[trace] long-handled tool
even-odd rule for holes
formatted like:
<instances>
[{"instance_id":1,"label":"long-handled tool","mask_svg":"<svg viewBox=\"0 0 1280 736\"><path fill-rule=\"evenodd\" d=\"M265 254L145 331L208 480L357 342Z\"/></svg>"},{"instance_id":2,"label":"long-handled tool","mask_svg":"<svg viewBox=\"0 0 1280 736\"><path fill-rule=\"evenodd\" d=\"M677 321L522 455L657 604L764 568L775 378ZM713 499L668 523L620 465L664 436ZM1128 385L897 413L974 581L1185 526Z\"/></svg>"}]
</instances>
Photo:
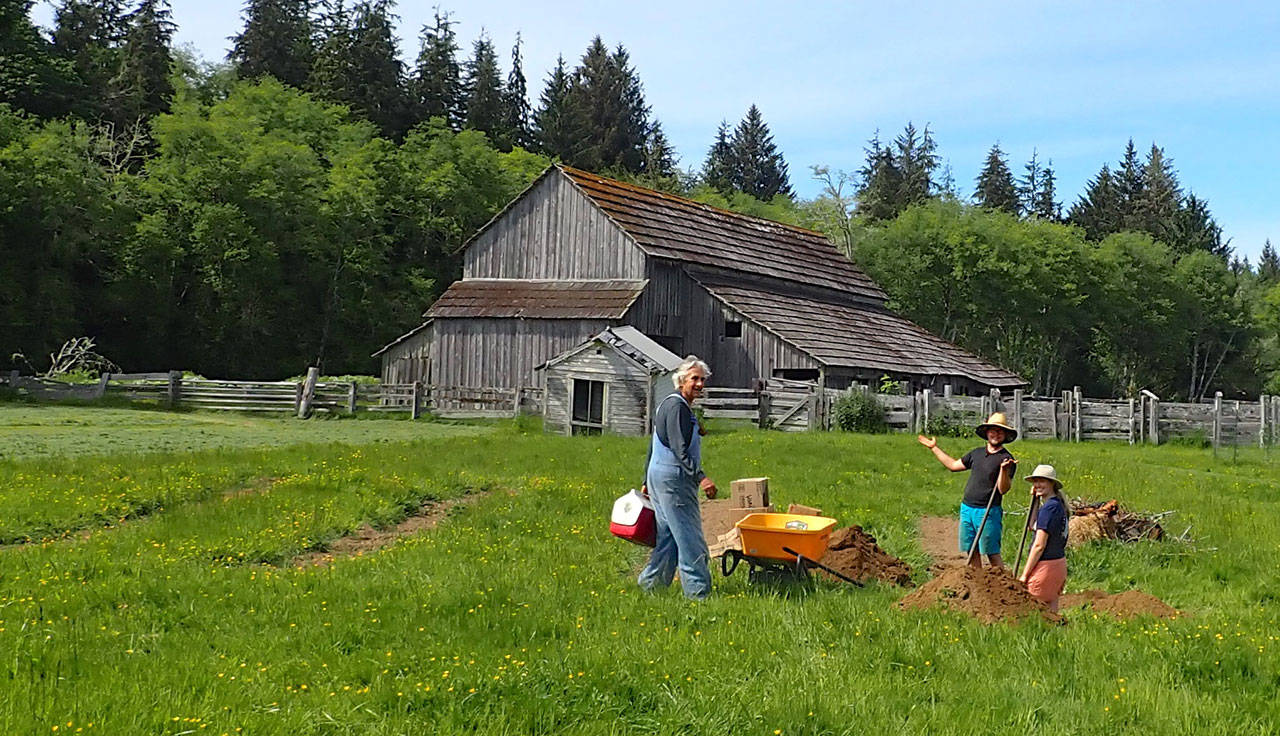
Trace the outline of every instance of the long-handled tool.
<instances>
[{"instance_id":1,"label":"long-handled tool","mask_svg":"<svg viewBox=\"0 0 1280 736\"><path fill-rule=\"evenodd\" d=\"M1028 515L1020 543L1013 571L1015 576L1019 574L1020 564L1024 547L1026 542L1029 531L1032 525L1039 507L1039 499L1035 494L1034 487L1031 491L1031 497L1029 501Z\"/></svg>"},{"instance_id":2,"label":"long-handled tool","mask_svg":"<svg viewBox=\"0 0 1280 736\"><path fill-rule=\"evenodd\" d=\"M836 577L861 588L864 584L857 580L843 574L816 560L807 557L789 547L783 547L783 551L796 556L798 564L802 566L806 565L816 567L827 572Z\"/></svg>"}]
</instances>

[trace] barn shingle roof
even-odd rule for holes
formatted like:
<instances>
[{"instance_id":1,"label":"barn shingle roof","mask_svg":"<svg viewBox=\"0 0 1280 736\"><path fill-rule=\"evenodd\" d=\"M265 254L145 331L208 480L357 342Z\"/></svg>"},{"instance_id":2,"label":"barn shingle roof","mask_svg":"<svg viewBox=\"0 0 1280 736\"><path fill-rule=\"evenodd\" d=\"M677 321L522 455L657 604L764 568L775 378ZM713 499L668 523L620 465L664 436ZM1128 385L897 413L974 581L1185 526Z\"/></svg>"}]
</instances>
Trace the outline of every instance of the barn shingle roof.
<instances>
[{"instance_id":1,"label":"barn shingle roof","mask_svg":"<svg viewBox=\"0 0 1280 736\"><path fill-rule=\"evenodd\" d=\"M424 315L429 318L533 318L556 319L621 319L648 283L644 280L535 280L513 279L465 279L453 283Z\"/></svg>"},{"instance_id":2,"label":"barn shingle roof","mask_svg":"<svg viewBox=\"0 0 1280 736\"><path fill-rule=\"evenodd\" d=\"M738 285L700 273L696 278L710 293L728 306L827 366L849 367L896 373L961 376L989 386L1008 388L1027 385L1023 379L978 357L887 310L847 303L836 303L790 294L781 294Z\"/></svg>"},{"instance_id":3,"label":"barn shingle roof","mask_svg":"<svg viewBox=\"0 0 1280 736\"><path fill-rule=\"evenodd\" d=\"M834 247L821 233L724 210L672 195L628 184L570 167L557 165L562 172L651 256L707 266L729 269L825 287L852 294L882 304L887 298L881 288Z\"/></svg>"}]
</instances>

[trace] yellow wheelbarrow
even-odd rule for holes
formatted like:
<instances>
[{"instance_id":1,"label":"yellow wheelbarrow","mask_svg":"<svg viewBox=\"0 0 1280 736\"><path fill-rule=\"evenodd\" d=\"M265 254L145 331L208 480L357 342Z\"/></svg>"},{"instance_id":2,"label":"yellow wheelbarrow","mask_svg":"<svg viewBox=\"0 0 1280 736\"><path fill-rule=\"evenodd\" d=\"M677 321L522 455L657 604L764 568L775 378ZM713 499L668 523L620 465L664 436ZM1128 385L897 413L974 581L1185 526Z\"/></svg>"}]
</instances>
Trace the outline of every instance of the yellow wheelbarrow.
<instances>
[{"instance_id":1,"label":"yellow wheelbarrow","mask_svg":"<svg viewBox=\"0 0 1280 736\"><path fill-rule=\"evenodd\" d=\"M861 583L821 563L820 560L826 553L830 536L836 520L828 517L775 513L754 513L745 517L735 525L740 533L742 550L727 550L721 558L721 572L726 577L730 576L744 559L748 564L750 582L808 580L810 567L821 569L840 579L861 587Z\"/></svg>"}]
</instances>

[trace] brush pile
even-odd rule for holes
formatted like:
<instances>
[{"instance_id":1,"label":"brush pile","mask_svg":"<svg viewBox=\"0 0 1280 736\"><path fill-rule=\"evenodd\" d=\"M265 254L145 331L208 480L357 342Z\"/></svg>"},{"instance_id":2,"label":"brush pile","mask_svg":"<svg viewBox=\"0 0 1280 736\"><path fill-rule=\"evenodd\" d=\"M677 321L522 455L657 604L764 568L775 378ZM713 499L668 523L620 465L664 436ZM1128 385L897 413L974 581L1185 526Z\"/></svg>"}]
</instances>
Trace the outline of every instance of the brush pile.
<instances>
[{"instance_id":1,"label":"brush pile","mask_svg":"<svg viewBox=\"0 0 1280 736\"><path fill-rule=\"evenodd\" d=\"M1164 538L1165 532L1160 522L1164 518L1176 512L1170 511L1154 514L1143 514L1123 509L1115 499L1103 503L1074 499L1072 503L1072 516L1069 522L1069 545L1074 546L1101 539L1113 539L1124 542L1135 542L1141 540L1158 540Z\"/></svg>"}]
</instances>

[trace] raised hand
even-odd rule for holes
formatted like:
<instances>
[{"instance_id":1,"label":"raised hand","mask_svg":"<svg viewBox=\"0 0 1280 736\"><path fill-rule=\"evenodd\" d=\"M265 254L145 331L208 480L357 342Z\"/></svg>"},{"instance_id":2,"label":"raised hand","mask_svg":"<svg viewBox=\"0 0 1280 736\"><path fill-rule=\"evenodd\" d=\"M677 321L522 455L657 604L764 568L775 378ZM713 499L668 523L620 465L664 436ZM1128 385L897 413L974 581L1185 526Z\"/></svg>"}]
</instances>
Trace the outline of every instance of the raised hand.
<instances>
[{"instance_id":1,"label":"raised hand","mask_svg":"<svg viewBox=\"0 0 1280 736\"><path fill-rule=\"evenodd\" d=\"M917 439L919 443L927 448L932 449L936 447L937 443L936 438L926 437L918 434Z\"/></svg>"}]
</instances>

